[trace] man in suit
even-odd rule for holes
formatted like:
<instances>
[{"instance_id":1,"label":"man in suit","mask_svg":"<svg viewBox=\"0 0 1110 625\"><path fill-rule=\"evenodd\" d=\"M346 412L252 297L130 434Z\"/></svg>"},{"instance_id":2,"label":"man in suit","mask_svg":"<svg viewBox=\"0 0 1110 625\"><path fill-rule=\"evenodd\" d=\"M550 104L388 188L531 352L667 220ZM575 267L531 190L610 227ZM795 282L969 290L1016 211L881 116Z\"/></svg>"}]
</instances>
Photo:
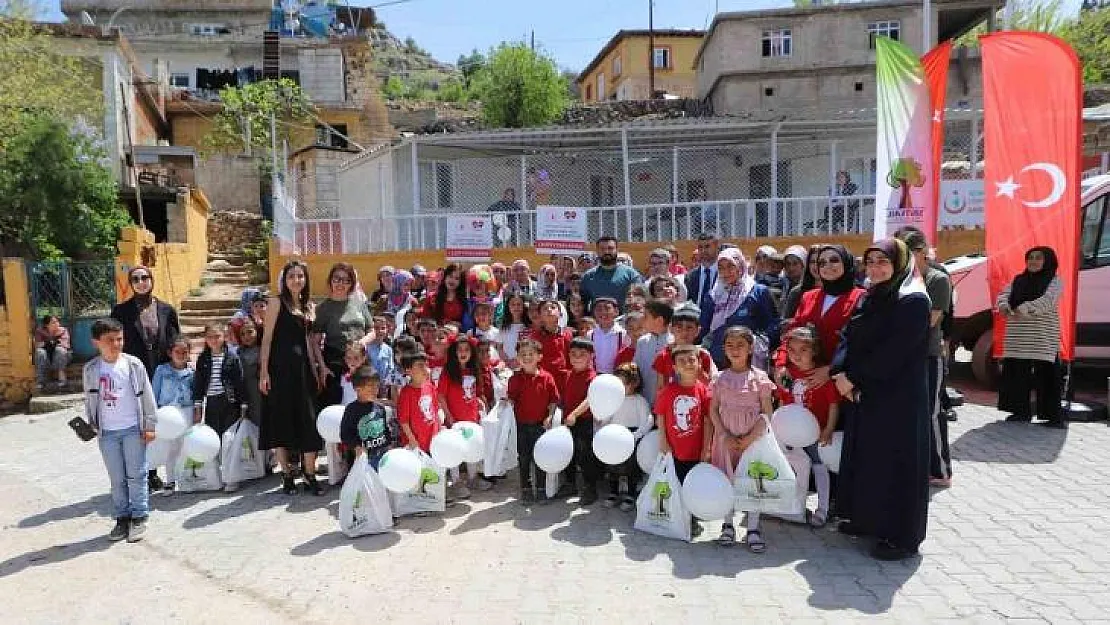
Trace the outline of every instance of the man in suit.
<instances>
[{"instance_id":1,"label":"man in suit","mask_svg":"<svg viewBox=\"0 0 1110 625\"><path fill-rule=\"evenodd\" d=\"M706 305L712 305L707 301L717 278L717 256L720 250L720 241L718 235L711 231L705 231L698 235L698 265L686 273L685 280L688 300L696 304L699 308L704 310ZM699 343L706 329L703 328L699 334Z\"/></svg>"}]
</instances>

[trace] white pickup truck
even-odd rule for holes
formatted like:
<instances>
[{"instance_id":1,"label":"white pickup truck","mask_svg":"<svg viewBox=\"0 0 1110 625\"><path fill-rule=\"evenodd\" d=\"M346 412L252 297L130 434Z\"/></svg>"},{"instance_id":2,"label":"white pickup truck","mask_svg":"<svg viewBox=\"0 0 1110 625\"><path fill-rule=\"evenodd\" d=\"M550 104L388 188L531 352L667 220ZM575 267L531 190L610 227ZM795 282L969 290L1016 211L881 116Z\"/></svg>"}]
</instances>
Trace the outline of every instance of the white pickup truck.
<instances>
[{"instance_id":1,"label":"white pickup truck","mask_svg":"<svg viewBox=\"0 0 1110 625\"><path fill-rule=\"evenodd\" d=\"M1076 364L1110 365L1110 175L1100 175L1083 180L1081 192L1082 239L1076 329ZM993 307L988 286L987 257L980 254L958 256L944 262L955 288L955 306L953 347L962 346L972 353L972 368L975 379L993 387L998 374L998 366L992 354L993 340Z\"/></svg>"}]
</instances>

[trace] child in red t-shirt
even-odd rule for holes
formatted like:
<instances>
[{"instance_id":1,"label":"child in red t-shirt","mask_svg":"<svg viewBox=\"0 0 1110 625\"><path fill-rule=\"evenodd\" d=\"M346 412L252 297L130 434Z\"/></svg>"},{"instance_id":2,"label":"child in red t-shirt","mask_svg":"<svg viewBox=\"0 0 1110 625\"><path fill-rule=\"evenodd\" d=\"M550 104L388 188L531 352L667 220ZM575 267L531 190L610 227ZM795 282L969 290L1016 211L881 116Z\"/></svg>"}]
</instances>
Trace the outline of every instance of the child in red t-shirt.
<instances>
[{"instance_id":1,"label":"child in red t-shirt","mask_svg":"<svg viewBox=\"0 0 1110 625\"><path fill-rule=\"evenodd\" d=\"M816 387L809 386L807 377L822 364L822 354L819 336L812 324L792 329L783 340L788 360L786 367L788 377L778 391L782 405L799 403L813 413L821 430L818 442L803 449L811 460L811 468L818 495L818 508L812 513L807 512L808 523L814 527L823 527L827 521L831 490L829 469L822 463L817 447L830 445L838 421L840 396L834 384L829 380Z\"/></svg>"},{"instance_id":2,"label":"child in red t-shirt","mask_svg":"<svg viewBox=\"0 0 1110 625\"><path fill-rule=\"evenodd\" d=\"M402 358L402 367L409 379L408 384L399 393L397 409L398 420L403 433L402 444L412 450L419 449L430 454L430 445L432 437L440 430L439 405L435 385L431 382L427 364L427 358L423 353L417 352L409 354Z\"/></svg>"},{"instance_id":3,"label":"child in red t-shirt","mask_svg":"<svg viewBox=\"0 0 1110 625\"><path fill-rule=\"evenodd\" d=\"M448 427L461 421L479 424L482 414L488 409L481 395L482 380L475 351L477 343L475 339L458 334L447 348L447 361L442 375L437 386L440 404L443 408L445 416L445 423ZM456 490L455 495L459 498L466 498L470 496L469 484L486 491L493 485L486 480L479 480L476 463L467 463L468 480L463 481L461 477L461 467L449 469L451 480Z\"/></svg>"},{"instance_id":4,"label":"child in red t-shirt","mask_svg":"<svg viewBox=\"0 0 1110 625\"><path fill-rule=\"evenodd\" d=\"M694 345L701 328L700 323L700 312L698 308L690 304L684 304L673 315L671 325L671 332L674 337L674 342L659 353L652 364L652 369L658 374L656 379L657 393L669 382L675 381L675 370L671 353L676 346ZM699 381L708 386L712 379L716 376L717 370L708 351L698 346L698 355L700 368Z\"/></svg>"},{"instance_id":5,"label":"child in red t-shirt","mask_svg":"<svg viewBox=\"0 0 1110 625\"><path fill-rule=\"evenodd\" d=\"M671 350L673 361L678 380L667 384L656 396L654 410L656 417L656 426L664 433L659 442L661 454L672 453L676 475L680 481L684 480L688 472L701 461L708 461L712 429L709 420L711 397L709 389L700 380L700 366L697 346L685 345ZM695 536L701 532L700 524L695 518L691 523Z\"/></svg>"},{"instance_id":6,"label":"child in red t-shirt","mask_svg":"<svg viewBox=\"0 0 1110 625\"><path fill-rule=\"evenodd\" d=\"M569 346L574 337L572 330L559 327L559 323L561 312L558 302L551 300L542 300L540 304L540 326L526 331L523 336L535 340L541 345L542 355L539 367L550 373L560 386L564 384L569 370Z\"/></svg>"},{"instance_id":7,"label":"child in red t-shirt","mask_svg":"<svg viewBox=\"0 0 1110 625\"><path fill-rule=\"evenodd\" d=\"M593 504L598 498L597 483L601 473L600 463L593 452L592 443L594 432L594 421L587 399L589 386L597 375L594 366L594 347L592 342L583 338L576 338L570 343L569 358L571 367L563 391L563 401L564 425L570 428L574 439L574 463L565 473L566 479L572 491L576 482L576 472L580 471L583 475L584 489L579 500L579 505L584 507Z\"/></svg>"},{"instance_id":8,"label":"child in red t-shirt","mask_svg":"<svg viewBox=\"0 0 1110 625\"><path fill-rule=\"evenodd\" d=\"M554 378L550 373L539 368L542 346L533 339L523 338L517 346L517 355L521 368L509 379L507 401L513 406L517 428L517 443L521 485L521 500L526 506L537 500L533 491L533 461L535 444L550 424L553 413L560 400L560 394ZM542 488L545 474L536 466L537 481L536 485L540 487L541 501L547 500Z\"/></svg>"},{"instance_id":9,"label":"child in red t-shirt","mask_svg":"<svg viewBox=\"0 0 1110 625\"><path fill-rule=\"evenodd\" d=\"M443 374L444 369L447 363L447 348L449 343L455 335L448 326L441 326L436 331L435 340L427 352L428 360L427 360L430 378L434 384L438 385Z\"/></svg>"}]
</instances>

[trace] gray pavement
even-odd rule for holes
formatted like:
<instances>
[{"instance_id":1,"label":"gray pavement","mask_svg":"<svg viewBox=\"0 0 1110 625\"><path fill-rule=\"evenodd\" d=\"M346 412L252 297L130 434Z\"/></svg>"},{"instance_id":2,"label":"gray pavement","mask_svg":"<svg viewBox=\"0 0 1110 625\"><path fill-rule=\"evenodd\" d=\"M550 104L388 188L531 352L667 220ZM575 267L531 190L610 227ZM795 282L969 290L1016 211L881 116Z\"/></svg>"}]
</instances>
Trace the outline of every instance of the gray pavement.
<instances>
[{"instance_id":1,"label":"gray pavement","mask_svg":"<svg viewBox=\"0 0 1110 625\"><path fill-rule=\"evenodd\" d=\"M681 544L632 531L630 513L562 504L526 511L516 503L509 483L450 509L444 517L403 520L393 533L350 540L337 531L337 488L322 497L283 497L273 476L236 493L158 497L145 542L109 544L107 481L95 444L81 444L64 423L74 412L0 418L0 623L315 623L355 621L402 623L511 623L818 622L1110 622L1110 600L1106 579L1110 566L1110 472L1110 430L1106 423L1073 424L1068 432L1004 423L993 409L968 404L952 428L955 485L933 496L928 537L919 558L903 563L879 563L866 556L866 544L826 531L768 521L763 529L770 548L761 556L712 544L720 524L711 524L696 544Z\"/></svg>"}]
</instances>

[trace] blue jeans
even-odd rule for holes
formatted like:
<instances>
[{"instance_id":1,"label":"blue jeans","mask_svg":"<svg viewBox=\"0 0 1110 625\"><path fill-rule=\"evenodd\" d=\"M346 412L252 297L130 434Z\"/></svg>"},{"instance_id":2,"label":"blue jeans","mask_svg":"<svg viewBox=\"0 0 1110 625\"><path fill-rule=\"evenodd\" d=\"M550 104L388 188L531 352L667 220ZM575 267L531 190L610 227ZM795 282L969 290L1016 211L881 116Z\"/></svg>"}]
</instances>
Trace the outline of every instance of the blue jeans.
<instances>
[{"instance_id":1,"label":"blue jeans","mask_svg":"<svg viewBox=\"0 0 1110 625\"><path fill-rule=\"evenodd\" d=\"M126 429L101 431L99 435L99 446L110 479L114 518L145 518L149 511L149 498L146 461L146 445L142 439L138 425Z\"/></svg>"}]
</instances>

